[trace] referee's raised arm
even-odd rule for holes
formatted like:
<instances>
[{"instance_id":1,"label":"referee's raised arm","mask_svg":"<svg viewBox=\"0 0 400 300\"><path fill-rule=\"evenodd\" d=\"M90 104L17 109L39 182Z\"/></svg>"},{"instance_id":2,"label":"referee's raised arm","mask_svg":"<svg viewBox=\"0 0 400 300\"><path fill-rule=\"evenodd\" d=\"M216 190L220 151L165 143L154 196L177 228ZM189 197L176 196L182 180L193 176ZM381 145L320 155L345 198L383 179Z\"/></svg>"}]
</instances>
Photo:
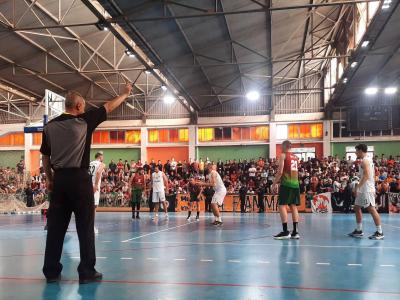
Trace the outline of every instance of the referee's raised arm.
<instances>
[{"instance_id":1,"label":"referee's raised arm","mask_svg":"<svg viewBox=\"0 0 400 300\"><path fill-rule=\"evenodd\" d=\"M65 234L71 218L71 214L75 213L76 226L79 240L81 261L78 267L79 279L80 283L86 283L102 280L102 274L96 271L95 267L96 261L94 237L94 198L92 181L88 171L90 160L90 151L92 134L96 127L107 119L107 115L119 106L129 95L132 89L132 85L128 84L124 87L122 94L109 101L102 106L85 112L85 100L78 92L72 91L67 93L65 103L66 112L49 122L44 128L41 149L43 165L46 174L48 187L51 192L51 198L48 217L48 228L43 272L48 283L59 281L63 267L60 262Z\"/></svg>"}]
</instances>

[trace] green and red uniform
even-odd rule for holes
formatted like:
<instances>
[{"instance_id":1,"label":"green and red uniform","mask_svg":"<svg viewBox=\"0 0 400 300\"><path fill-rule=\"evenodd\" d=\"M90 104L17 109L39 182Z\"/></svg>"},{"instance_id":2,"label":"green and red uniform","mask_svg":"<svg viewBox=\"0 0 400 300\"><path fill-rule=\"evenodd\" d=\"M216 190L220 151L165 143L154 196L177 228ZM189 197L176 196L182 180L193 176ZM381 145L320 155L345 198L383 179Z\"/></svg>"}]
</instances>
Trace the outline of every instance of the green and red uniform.
<instances>
[{"instance_id":1,"label":"green and red uniform","mask_svg":"<svg viewBox=\"0 0 400 300\"><path fill-rule=\"evenodd\" d=\"M285 157L282 177L281 178L281 184L279 192L279 205L289 205L293 204L296 205L300 205L300 189L298 177L298 159L295 155L290 152L285 152Z\"/></svg>"}]
</instances>

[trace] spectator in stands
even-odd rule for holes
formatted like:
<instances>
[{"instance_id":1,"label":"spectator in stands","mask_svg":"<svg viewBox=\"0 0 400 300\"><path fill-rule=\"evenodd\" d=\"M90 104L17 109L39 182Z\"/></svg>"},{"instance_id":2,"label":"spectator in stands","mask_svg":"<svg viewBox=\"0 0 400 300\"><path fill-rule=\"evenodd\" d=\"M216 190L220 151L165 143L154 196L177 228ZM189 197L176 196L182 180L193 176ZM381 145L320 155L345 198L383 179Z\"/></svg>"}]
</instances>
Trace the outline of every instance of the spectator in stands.
<instances>
[{"instance_id":1,"label":"spectator in stands","mask_svg":"<svg viewBox=\"0 0 400 300\"><path fill-rule=\"evenodd\" d=\"M115 173L117 169L117 165L115 164L113 160L111 160L109 164L109 169L114 173Z\"/></svg>"}]
</instances>

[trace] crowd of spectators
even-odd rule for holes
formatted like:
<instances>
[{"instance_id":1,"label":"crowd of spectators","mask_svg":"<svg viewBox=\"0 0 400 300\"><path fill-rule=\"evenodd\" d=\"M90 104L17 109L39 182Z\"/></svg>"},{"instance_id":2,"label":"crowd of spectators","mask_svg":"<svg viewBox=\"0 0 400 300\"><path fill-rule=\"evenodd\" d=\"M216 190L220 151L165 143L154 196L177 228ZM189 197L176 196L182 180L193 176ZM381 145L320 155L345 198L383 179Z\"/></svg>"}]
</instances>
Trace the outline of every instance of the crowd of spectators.
<instances>
[{"instance_id":1,"label":"crowd of spectators","mask_svg":"<svg viewBox=\"0 0 400 300\"><path fill-rule=\"evenodd\" d=\"M173 158L165 162L157 161L143 162L133 160L129 161L120 159L116 161L111 160L103 174L101 186L102 199L110 205L129 206L130 197L129 178L140 169L144 170L148 180L156 165L165 172L169 180L169 193L186 193L189 179L193 177L199 180L206 180L207 163L214 163L207 158L191 161L177 161ZM336 156L322 159L316 159L300 160L299 168L300 191L310 197L317 193L332 192L333 198L333 205L344 205L344 210L348 209L346 203L351 202L352 190L359 180L358 175L359 161L344 157L340 159ZM276 175L278 163L277 159L267 159L260 157L257 159L216 161L217 170L223 179L229 193L233 194L238 193L257 194L261 197L272 192L271 187ZM31 204L36 205L42 203L46 198L46 185L44 173L33 177L24 185L24 167L22 159L15 168L0 168L0 193L24 193ZM376 185L378 196L391 192L400 193L400 168L399 157L387 157L383 154L374 158Z\"/></svg>"},{"instance_id":2,"label":"crowd of spectators","mask_svg":"<svg viewBox=\"0 0 400 300\"><path fill-rule=\"evenodd\" d=\"M27 206L35 206L43 203L47 198L47 191L45 177L43 171L41 175L29 177L27 173L26 175L24 161L22 158L17 164L15 168L5 167L0 167L0 194L6 195L9 194L18 195L22 198L26 198Z\"/></svg>"},{"instance_id":3,"label":"crowd of spectators","mask_svg":"<svg viewBox=\"0 0 400 300\"><path fill-rule=\"evenodd\" d=\"M14 194L22 191L23 186L24 172L25 167L24 166L24 161L21 159L15 168L5 167L1 167L0 165L0 194Z\"/></svg>"},{"instance_id":4,"label":"crowd of spectators","mask_svg":"<svg viewBox=\"0 0 400 300\"><path fill-rule=\"evenodd\" d=\"M111 161L103 174L101 189L102 193L110 198L119 200L123 206L129 204L129 178L139 169L143 169L146 175L150 175L157 165L165 172L169 180L170 192L183 193L187 191L188 180L192 177L201 180L205 180L206 165L211 162L208 158L192 161L177 161L173 158L164 163L160 161L143 162L131 160L130 162L126 160ZM299 176L301 192L310 196L317 193L332 192L335 202L341 205L347 201L351 201L352 190L359 180L358 175L359 161L353 160L349 157L340 159L336 156L322 159L309 159L305 161L301 160L299 164ZM217 161L217 170L223 179L229 193L243 193L264 195L272 192L271 187L276 175L278 163L276 159L267 159L260 157L258 159ZM378 195L390 192L398 193L400 189L400 164L398 158L379 156L374 157L376 185Z\"/></svg>"}]
</instances>

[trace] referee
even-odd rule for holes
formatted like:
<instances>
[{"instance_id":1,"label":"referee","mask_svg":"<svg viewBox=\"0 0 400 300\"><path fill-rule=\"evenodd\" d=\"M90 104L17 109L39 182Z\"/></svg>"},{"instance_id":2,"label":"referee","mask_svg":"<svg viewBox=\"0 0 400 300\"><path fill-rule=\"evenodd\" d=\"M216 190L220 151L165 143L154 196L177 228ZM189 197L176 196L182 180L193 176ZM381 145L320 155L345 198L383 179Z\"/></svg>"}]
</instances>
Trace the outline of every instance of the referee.
<instances>
[{"instance_id":1,"label":"referee","mask_svg":"<svg viewBox=\"0 0 400 300\"><path fill-rule=\"evenodd\" d=\"M41 151L43 165L47 180L48 191L52 191L52 199L49 210L47 238L43 271L48 283L56 282L60 280L63 266L60 262L65 234L71 218L71 214L74 212L80 247L80 263L78 267L79 281L82 284L101 280L103 275L95 270L96 258L94 236L94 200L93 187L88 170L90 159L90 150L92 134L96 127L107 119L107 114L117 108L128 96L133 88L128 83L124 88L122 94L99 108L85 112L85 100L78 92L72 91L67 93L65 101L65 113L52 120L44 127Z\"/></svg>"}]
</instances>

